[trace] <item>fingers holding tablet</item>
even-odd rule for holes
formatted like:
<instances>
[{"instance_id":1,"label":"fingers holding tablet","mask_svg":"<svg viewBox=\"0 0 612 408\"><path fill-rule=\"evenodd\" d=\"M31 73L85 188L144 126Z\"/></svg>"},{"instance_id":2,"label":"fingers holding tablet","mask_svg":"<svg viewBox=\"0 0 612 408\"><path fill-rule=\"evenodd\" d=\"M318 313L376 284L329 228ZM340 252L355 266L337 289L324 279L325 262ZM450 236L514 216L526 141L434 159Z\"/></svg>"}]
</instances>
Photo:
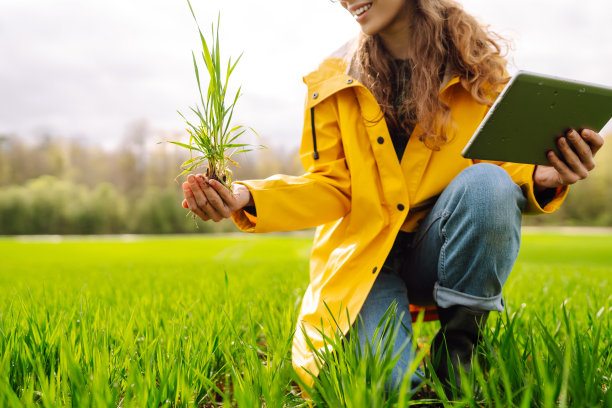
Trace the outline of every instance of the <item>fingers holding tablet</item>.
<instances>
[{"instance_id":1,"label":"fingers holding tablet","mask_svg":"<svg viewBox=\"0 0 612 408\"><path fill-rule=\"evenodd\" d=\"M603 146L604 140L602 136L597 132L591 129L584 129L580 132L582 137L589 145L593 154L596 154L599 149Z\"/></svg>"},{"instance_id":2,"label":"fingers holding tablet","mask_svg":"<svg viewBox=\"0 0 612 408\"><path fill-rule=\"evenodd\" d=\"M567 132L565 137L561 137L557 142L557 146L563 157L562 158L581 179L588 177L588 171L593 169L595 165L591 148L578 132L573 129L571 129Z\"/></svg>"},{"instance_id":3,"label":"fingers holding tablet","mask_svg":"<svg viewBox=\"0 0 612 408\"><path fill-rule=\"evenodd\" d=\"M603 138L595 131L588 129L584 129L579 133L574 129L570 129L564 137L560 137L557 141L557 146L561 155L561 157L551 150L547 153L547 157L551 165L556 171L559 185L573 184L579 180L587 178L589 174L595 167L594 155L600 149L603 144Z\"/></svg>"}]
</instances>

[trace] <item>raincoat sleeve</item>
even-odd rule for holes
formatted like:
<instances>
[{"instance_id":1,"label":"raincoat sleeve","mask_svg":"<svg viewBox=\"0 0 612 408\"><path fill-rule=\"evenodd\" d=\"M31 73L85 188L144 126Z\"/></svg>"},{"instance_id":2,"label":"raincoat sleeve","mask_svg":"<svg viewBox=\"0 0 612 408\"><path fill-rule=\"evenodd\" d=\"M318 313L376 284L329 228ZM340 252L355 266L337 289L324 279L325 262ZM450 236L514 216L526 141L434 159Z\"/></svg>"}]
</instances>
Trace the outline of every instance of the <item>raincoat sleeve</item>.
<instances>
[{"instance_id":1,"label":"raincoat sleeve","mask_svg":"<svg viewBox=\"0 0 612 408\"><path fill-rule=\"evenodd\" d=\"M239 182L249 189L255 204L255 215L243 210L235 212L232 217L236 225L245 232L268 232L298 230L318 226L342 218L350 210L350 174L347 167L339 129L336 97L332 95L316 105L315 110L306 110L303 136L300 151L301 160L306 172L301 176L275 175L264 180L254 180ZM315 128L313 133L311 125L311 114L316 112ZM315 139L318 158L315 159Z\"/></svg>"}]
</instances>

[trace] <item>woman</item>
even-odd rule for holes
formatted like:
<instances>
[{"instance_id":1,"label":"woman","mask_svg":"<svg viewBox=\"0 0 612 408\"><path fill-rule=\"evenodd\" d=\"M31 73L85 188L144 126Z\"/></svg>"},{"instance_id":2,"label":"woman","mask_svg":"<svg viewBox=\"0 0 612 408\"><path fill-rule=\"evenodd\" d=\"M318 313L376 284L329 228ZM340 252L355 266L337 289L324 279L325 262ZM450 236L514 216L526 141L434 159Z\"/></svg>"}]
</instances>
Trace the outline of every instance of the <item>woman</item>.
<instances>
[{"instance_id":1,"label":"woman","mask_svg":"<svg viewBox=\"0 0 612 408\"><path fill-rule=\"evenodd\" d=\"M460 152L481 121L499 91L508 80L497 40L452 0L340 0L341 5L352 14L363 31L358 38L322 62L319 69L303 78L308 87L303 136L300 154L307 173L299 177L277 175L267 179L236 183L231 194L216 181L192 174L184 184L185 206L205 221L231 217L243 232L266 232L317 227L310 264L310 284L303 299L292 349L293 364L301 378L311 385L319 370L309 342L316 348L324 347L322 332L330 336L338 328L346 334L358 317L359 342L372 341L374 330L389 306L395 304L403 326L394 348L410 340L410 304L436 308L442 326L432 345L437 359L436 371L444 382L451 380L459 366L469 370L472 353L489 311L502 311L501 292L519 250L521 213L550 213L559 207L567 193L567 186L586 177L594 167L593 156L604 142L594 130L571 131L557 143L563 158L549 152L550 167L504 163L482 163L462 158ZM412 358L407 347L394 370L391 386L398 385ZM445 366L448 356L454 367Z\"/></svg>"}]
</instances>

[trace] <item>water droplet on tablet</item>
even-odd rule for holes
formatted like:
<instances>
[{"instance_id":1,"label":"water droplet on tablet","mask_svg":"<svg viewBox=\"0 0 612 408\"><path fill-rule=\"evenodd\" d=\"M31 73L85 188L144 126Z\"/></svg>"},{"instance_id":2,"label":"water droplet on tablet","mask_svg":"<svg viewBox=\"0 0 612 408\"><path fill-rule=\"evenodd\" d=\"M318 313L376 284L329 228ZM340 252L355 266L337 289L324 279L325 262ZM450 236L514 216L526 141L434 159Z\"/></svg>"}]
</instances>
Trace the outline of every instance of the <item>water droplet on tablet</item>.
<instances>
[{"instance_id":1,"label":"water droplet on tablet","mask_svg":"<svg viewBox=\"0 0 612 408\"><path fill-rule=\"evenodd\" d=\"M558 96L559 92L556 90L552 93L556 96Z\"/></svg>"},{"instance_id":2,"label":"water droplet on tablet","mask_svg":"<svg viewBox=\"0 0 612 408\"><path fill-rule=\"evenodd\" d=\"M580 88L579 91L581 93L585 93L586 92L586 88Z\"/></svg>"},{"instance_id":3,"label":"water droplet on tablet","mask_svg":"<svg viewBox=\"0 0 612 408\"><path fill-rule=\"evenodd\" d=\"M541 81L537 83L539 84L537 85L542 86L543 84L543 82Z\"/></svg>"},{"instance_id":4,"label":"water droplet on tablet","mask_svg":"<svg viewBox=\"0 0 612 408\"><path fill-rule=\"evenodd\" d=\"M554 103L550 105L550 109L554 109L556 105L555 103Z\"/></svg>"}]
</instances>

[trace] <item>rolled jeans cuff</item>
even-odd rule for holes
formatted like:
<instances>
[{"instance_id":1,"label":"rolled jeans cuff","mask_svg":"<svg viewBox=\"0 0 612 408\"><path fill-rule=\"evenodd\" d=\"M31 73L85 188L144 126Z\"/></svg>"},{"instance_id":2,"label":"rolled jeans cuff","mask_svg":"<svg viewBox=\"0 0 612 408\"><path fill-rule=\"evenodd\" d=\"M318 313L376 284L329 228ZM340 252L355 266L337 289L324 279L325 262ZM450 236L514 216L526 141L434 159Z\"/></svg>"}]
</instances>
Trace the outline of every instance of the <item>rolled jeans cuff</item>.
<instances>
[{"instance_id":1,"label":"rolled jeans cuff","mask_svg":"<svg viewBox=\"0 0 612 408\"><path fill-rule=\"evenodd\" d=\"M503 311L504 307L501 293L492 297L480 297L460 292L441 286L436 282L434 286L433 296L437 306L444 308L448 308L455 305L459 305L467 307L474 310L483 311Z\"/></svg>"}]
</instances>

